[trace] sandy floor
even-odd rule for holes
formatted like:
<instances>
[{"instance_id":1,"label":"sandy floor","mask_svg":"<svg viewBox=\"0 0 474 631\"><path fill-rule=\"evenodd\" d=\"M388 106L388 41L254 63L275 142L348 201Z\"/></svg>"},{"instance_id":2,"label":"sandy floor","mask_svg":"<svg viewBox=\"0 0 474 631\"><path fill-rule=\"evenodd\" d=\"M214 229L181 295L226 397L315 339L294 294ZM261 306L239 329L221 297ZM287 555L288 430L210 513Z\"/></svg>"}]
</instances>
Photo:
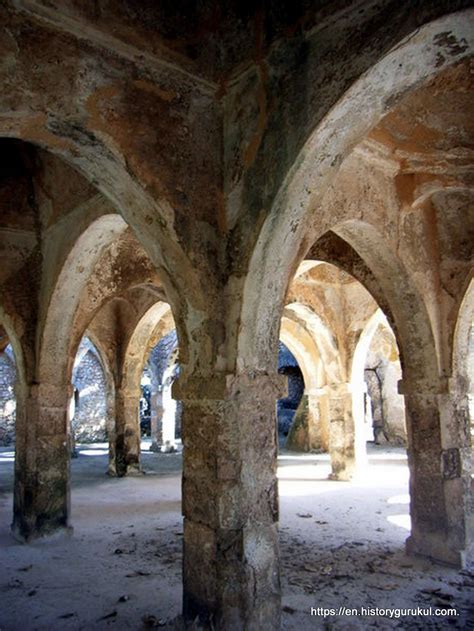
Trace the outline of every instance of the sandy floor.
<instances>
[{"instance_id":1,"label":"sandy floor","mask_svg":"<svg viewBox=\"0 0 474 631\"><path fill-rule=\"evenodd\" d=\"M12 452L4 448L0 453L0 630L141 629L177 624L172 622L181 609L181 576L180 455L158 455L143 451L143 460L147 475L119 480L104 476L107 456L105 445L83 448L79 458L72 461L72 519L75 536L26 546L13 542L8 531L11 516ZM330 466L327 457L282 453L280 460L283 629L446 629L474 629L474 573L460 572L404 555L404 542L409 529L406 462L403 451L372 448L366 476L356 483L326 481ZM431 608L455 608L458 616L388 618L379 616L311 615L311 608Z\"/></svg>"}]
</instances>

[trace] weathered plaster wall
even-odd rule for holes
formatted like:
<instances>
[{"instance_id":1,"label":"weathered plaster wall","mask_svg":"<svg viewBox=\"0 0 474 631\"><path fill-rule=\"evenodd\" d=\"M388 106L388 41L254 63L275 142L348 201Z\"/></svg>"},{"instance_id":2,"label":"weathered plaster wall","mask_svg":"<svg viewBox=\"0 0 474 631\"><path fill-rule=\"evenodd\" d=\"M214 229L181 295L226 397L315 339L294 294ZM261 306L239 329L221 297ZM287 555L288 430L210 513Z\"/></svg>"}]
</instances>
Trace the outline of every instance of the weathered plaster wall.
<instances>
[{"instance_id":1,"label":"weathered plaster wall","mask_svg":"<svg viewBox=\"0 0 474 631\"><path fill-rule=\"evenodd\" d=\"M427 2L417 6L384 2L380 3L365 3L355 12L348 2L331 9L338 11L336 20L323 5L307 7L304 17L297 21L289 37L271 43L266 39L268 23L264 18L261 23L261 33L257 35L253 62L246 71L232 83L226 96L227 112L226 156L227 160L226 181L230 217L235 218L238 212L246 216L235 232L236 237L248 243L257 219L254 214L254 199L262 199L260 209L268 209L285 176L292 168L304 144L321 119L347 89L359 76L406 36L424 22L444 13L443 3ZM449 11L456 11L469 3L449 4ZM345 156L336 155L332 166L337 167ZM347 125L342 124L340 132L347 133ZM306 191L308 196L317 193L315 189ZM384 20L378 19L383 6ZM322 162L328 156L317 156ZM383 93L383 85L377 86ZM339 73L334 73L335 64ZM245 240L240 234L245 231Z\"/></svg>"}]
</instances>

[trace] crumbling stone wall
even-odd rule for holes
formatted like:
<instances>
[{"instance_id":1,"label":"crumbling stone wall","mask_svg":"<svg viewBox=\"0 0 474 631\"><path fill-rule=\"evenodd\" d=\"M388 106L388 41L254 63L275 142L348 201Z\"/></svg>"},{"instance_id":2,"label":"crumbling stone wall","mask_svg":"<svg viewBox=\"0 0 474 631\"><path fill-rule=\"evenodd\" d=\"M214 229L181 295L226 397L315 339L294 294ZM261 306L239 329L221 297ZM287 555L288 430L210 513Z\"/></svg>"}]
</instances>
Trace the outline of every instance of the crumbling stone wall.
<instances>
[{"instance_id":1,"label":"crumbling stone wall","mask_svg":"<svg viewBox=\"0 0 474 631\"><path fill-rule=\"evenodd\" d=\"M72 427L76 442L83 443L101 442L107 440L106 421L107 416L106 397L106 383L104 375L99 359L92 349L92 345L87 341L83 341L79 350L81 353L85 346L87 350L78 364L75 368L73 376L73 385L78 391L77 403L72 420Z\"/></svg>"},{"instance_id":2,"label":"crumbling stone wall","mask_svg":"<svg viewBox=\"0 0 474 631\"><path fill-rule=\"evenodd\" d=\"M16 374L15 362L11 346L7 346L5 350L0 353L0 445L7 446L15 442L16 402L14 388L15 388Z\"/></svg>"}]
</instances>

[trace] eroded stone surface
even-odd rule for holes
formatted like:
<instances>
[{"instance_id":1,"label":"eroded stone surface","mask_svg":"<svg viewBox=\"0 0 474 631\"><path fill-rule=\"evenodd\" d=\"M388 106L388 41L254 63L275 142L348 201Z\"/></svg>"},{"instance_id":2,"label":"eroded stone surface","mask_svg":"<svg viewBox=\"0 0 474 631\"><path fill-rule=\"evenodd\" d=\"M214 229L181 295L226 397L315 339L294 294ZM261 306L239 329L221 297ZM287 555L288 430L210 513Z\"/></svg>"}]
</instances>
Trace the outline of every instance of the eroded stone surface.
<instances>
[{"instance_id":1,"label":"eroded stone surface","mask_svg":"<svg viewBox=\"0 0 474 631\"><path fill-rule=\"evenodd\" d=\"M282 394L276 373L278 340L298 340L309 413L320 422L319 435L312 440L331 451L335 476L351 476L361 456L358 416L364 392L358 352L378 305L393 330L400 355L411 481L412 552L452 563L466 564L472 535L467 350L472 317L473 172L472 83L473 14L468 0L417 3L297 3L293 6L231 6L228 11L206 1L184 19L173 4L100 3L91 10L77 3L22 2L5 2L1 29L0 163L0 319L14 351L17 371L15 533L26 540L69 527L69 479L71 375L76 352L83 334L90 335L104 366L111 474L140 471L138 410L139 380L151 348L175 326L179 342L180 383L174 394L183 400L184 475L183 479L185 616L212 619L222 628L278 628L280 615L278 571L275 400ZM210 577L204 587L197 567ZM294 278L303 260L311 262Z\"/></svg>"}]
</instances>

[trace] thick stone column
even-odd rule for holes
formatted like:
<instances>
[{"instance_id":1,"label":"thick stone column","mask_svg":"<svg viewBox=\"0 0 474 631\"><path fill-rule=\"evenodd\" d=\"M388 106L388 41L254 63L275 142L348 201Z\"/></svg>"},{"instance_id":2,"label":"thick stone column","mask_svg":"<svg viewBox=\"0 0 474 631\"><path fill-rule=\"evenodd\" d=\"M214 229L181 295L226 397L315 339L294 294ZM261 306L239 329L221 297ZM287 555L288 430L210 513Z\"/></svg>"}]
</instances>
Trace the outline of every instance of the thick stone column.
<instances>
[{"instance_id":1,"label":"thick stone column","mask_svg":"<svg viewBox=\"0 0 474 631\"><path fill-rule=\"evenodd\" d=\"M162 450L166 452L175 450L176 446L175 436L176 434L176 420L177 404L172 395L172 391L173 377L175 366L171 365L165 372L163 378L162 401L162 409L163 407L161 427L162 425L162 441L163 445Z\"/></svg>"},{"instance_id":2,"label":"thick stone column","mask_svg":"<svg viewBox=\"0 0 474 631\"><path fill-rule=\"evenodd\" d=\"M115 444L113 450L115 457L115 467L109 467L109 472L113 473L119 477L141 473L140 454L140 446L141 442L139 410L140 392L123 389L118 389L116 393L116 398L115 409L116 413L115 436L114 435Z\"/></svg>"},{"instance_id":3,"label":"thick stone column","mask_svg":"<svg viewBox=\"0 0 474 631\"><path fill-rule=\"evenodd\" d=\"M329 400L326 388L316 388L308 391L308 408L310 415L314 422L314 427L313 431L314 441L320 444L320 449L325 452L329 452L329 435L330 427L329 404Z\"/></svg>"},{"instance_id":4,"label":"thick stone column","mask_svg":"<svg viewBox=\"0 0 474 631\"><path fill-rule=\"evenodd\" d=\"M14 503L12 533L18 539L26 542L36 538L61 532L70 532L69 518L70 514L70 443L69 439L70 425L68 416L69 400L72 393L72 387L41 383L17 388L16 446L15 463Z\"/></svg>"},{"instance_id":5,"label":"thick stone column","mask_svg":"<svg viewBox=\"0 0 474 631\"><path fill-rule=\"evenodd\" d=\"M117 476L116 465L116 404L115 389L109 386L107 389L106 400L106 426L109 445L109 454L108 469L107 473L112 476Z\"/></svg>"},{"instance_id":6,"label":"thick stone column","mask_svg":"<svg viewBox=\"0 0 474 631\"><path fill-rule=\"evenodd\" d=\"M405 380L399 383L399 392L405 396L408 438L408 459L410 471L410 509L412 530L407 542L407 552L426 556L438 561L463 568L473 556L473 532L471 458L467 397L458 391L450 379L433 387L428 384L407 383Z\"/></svg>"},{"instance_id":7,"label":"thick stone column","mask_svg":"<svg viewBox=\"0 0 474 631\"><path fill-rule=\"evenodd\" d=\"M327 451L328 447L328 439L327 432L326 391L322 388L320 389L306 390L303 395L297 410L286 441L286 448L297 451L310 452Z\"/></svg>"},{"instance_id":8,"label":"thick stone column","mask_svg":"<svg viewBox=\"0 0 474 631\"><path fill-rule=\"evenodd\" d=\"M356 390L356 392L352 383L345 383L326 385L329 410L329 448L332 470L331 479L342 480L350 480L360 472L366 461L366 454L364 438L361 431L356 426L354 416L354 406L359 401L360 393Z\"/></svg>"},{"instance_id":9,"label":"thick stone column","mask_svg":"<svg viewBox=\"0 0 474 631\"><path fill-rule=\"evenodd\" d=\"M278 497L276 471L277 442L276 415L276 400L284 395L283 378L278 375L222 375L205 378L180 378L173 386L173 397L183 400L182 434L184 450L183 488L184 540L184 593L183 612L186 620L199 619L216 629L237 630L274 630L280 627L280 588L277 520L278 516Z\"/></svg>"}]
</instances>

